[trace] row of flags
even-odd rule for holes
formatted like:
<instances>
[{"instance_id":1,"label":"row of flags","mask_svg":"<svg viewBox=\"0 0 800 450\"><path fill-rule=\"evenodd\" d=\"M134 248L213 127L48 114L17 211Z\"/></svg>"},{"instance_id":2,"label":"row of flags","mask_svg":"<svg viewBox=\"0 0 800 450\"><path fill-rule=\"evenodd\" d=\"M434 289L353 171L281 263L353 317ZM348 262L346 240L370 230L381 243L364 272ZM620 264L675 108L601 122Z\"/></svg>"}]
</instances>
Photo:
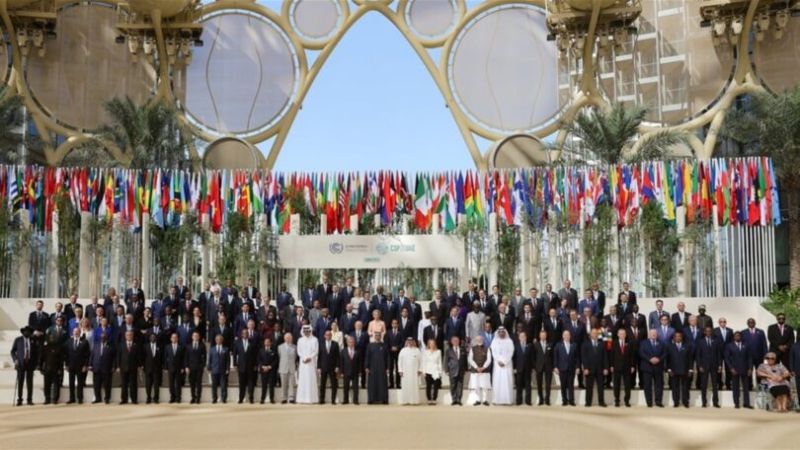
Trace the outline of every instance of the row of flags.
<instances>
[{"instance_id":1,"label":"row of flags","mask_svg":"<svg viewBox=\"0 0 800 450\"><path fill-rule=\"evenodd\" d=\"M326 217L326 233L345 233L353 224L377 215L385 226L406 215L412 216L416 230L431 230L435 222L444 231L453 231L462 222L487 225L491 213L508 226L530 225L539 229L554 220L574 226L590 225L600 204L613 207L619 228L633 225L640 209L650 201L661 205L665 220L676 221L678 207L685 207L687 223L711 219L722 225L764 226L781 224L777 183L771 159L754 157L728 159L659 161L628 165L570 167L566 166L489 171L456 171L412 174L394 171L331 173L283 173L260 170L202 171L152 169L148 170L22 166L0 166L0 207L27 212L29 220L38 230L51 231L58 195L64 195L79 210L110 221L114 217L134 231L140 230L145 213L158 228L178 226L191 210L200 221L209 221L212 231L221 232L230 213L237 212L249 219L266 215L267 224L279 233L288 233L290 214L302 212L317 218Z\"/></svg>"}]
</instances>

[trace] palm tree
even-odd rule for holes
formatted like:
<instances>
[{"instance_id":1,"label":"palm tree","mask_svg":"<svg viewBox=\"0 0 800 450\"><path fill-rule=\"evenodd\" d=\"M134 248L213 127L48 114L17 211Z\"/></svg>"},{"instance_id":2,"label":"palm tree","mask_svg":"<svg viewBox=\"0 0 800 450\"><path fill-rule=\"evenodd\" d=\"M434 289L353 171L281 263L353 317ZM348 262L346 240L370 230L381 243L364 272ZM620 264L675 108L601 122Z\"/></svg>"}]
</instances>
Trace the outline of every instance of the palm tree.
<instances>
[{"instance_id":1,"label":"palm tree","mask_svg":"<svg viewBox=\"0 0 800 450\"><path fill-rule=\"evenodd\" d=\"M772 158L780 188L784 195L788 214L786 218L789 232L790 280L791 287L800 287L800 214L798 210L800 206L800 84L793 89L777 95L765 92L755 94L748 98L741 108L731 109L727 114L722 134L740 144L744 153L748 155L764 155Z\"/></svg>"},{"instance_id":2,"label":"palm tree","mask_svg":"<svg viewBox=\"0 0 800 450\"><path fill-rule=\"evenodd\" d=\"M150 168L183 168L189 160L188 143L189 134L180 124L174 109L162 100L158 99L151 100L142 105L137 105L130 97L124 99L116 98L105 104L112 121L98 130L98 135L115 143L121 149L131 156L131 168L141 169Z\"/></svg>"},{"instance_id":3,"label":"palm tree","mask_svg":"<svg viewBox=\"0 0 800 450\"><path fill-rule=\"evenodd\" d=\"M22 136L18 130L22 123L21 116L21 99L17 96L8 92L8 88L5 84L0 87L0 164L17 164L21 162L21 156L18 151L19 147L22 143Z\"/></svg>"},{"instance_id":4,"label":"palm tree","mask_svg":"<svg viewBox=\"0 0 800 450\"><path fill-rule=\"evenodd\" d=\"M631 150L637 138L647 110L637 105L627 109L622 103L614 103L608 110L592 109L577 115L572 123L566 125L565 129L574 139L565 145L565 150L581 160L601 162L608 164L628 163L672 157L671 152L673 146L687 143L685 133L672 130L661 130L649 135L646 141L642 142L638 152L631 155Z\"/></svg>"}]
</instances>

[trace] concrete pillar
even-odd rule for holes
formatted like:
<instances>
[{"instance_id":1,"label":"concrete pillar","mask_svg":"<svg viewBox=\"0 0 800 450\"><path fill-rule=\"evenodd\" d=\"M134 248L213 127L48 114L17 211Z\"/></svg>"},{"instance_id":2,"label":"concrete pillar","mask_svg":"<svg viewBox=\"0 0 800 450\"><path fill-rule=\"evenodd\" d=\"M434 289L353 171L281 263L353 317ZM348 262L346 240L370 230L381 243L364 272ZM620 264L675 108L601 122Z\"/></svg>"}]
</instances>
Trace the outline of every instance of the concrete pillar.
<instances>
[{"instance_id":1,"label":"concrete pillar","mask_svg":"<svg viewBox=\"0 0 800 450\"><path fill-rule=\"evenodd\" d=\"M432 225L431 234L436 235L441 234L441 227L439 218L439 214L434 214L434 220L432 221ZM435 267L432 271L432 284L433 289L437 289L440 275L440 271L439 267ZM416 295L420 297L421 292L417 292ZM424 294L431 295L426 293Z\"/></svg>"},{"instance_id":2,"label":"concrete pillar","mask_svg":"<svg viewBox=\"0 0 800 450\"><path fill-rule=\"evenodd\" d=\"M210 282L209 276L212 271L211 266L211 251L210 247L211 241L210 221L207 215L202 218L201 226L203 234L207 236L201 245L201 263L200 286L204 286L206 282Z\"/></svg>"},{"instance_id":3,"label":"concrete pillar","mask_svg":"<svg viewBox=\"0 0 800 450\"><path fill-rule=\"evenodd\" d=\"M300 215L297 213L295 213L290 215L290 228L289 233L294 235L299 234L300 234Z\"/></svg>"},{"instance_id":4,"label":"concrete pillar","mask_svg":"<svg viewBox=\"0 0 800 450\"><path fill-rule=\"evenodd\" d=\"M15 289L14 291L17 298L29 298L30 273L31 267L31 259L32 255L30 241L23 247L18 250L17 259L19 268L17 273ZM21 233L26 233L30 231L31 226L29 216L27 211L22 210L18 213L20 220Z\"/></svg>"},{"instance_id":5,"label":"concrete pillar","mask_svg":"<svg viewBox=\"0 0 800 450\"><path fill-rule=\"evenodd\" d=\"M59 270L58 266L59 248L59 227L58 212L54 210L52 221L52 230L48 237L48 241L47 276L47 292L45 293L48 298L55 298L59 297Z\"/></svg>"},{"instance_id":6,"label":"concrete pillar","mask_svg":"<svg viewBox=\"0 0 800 450\"><path fill-rule=\"evenodd\" d=\"M619 236L619 230L615 219L613 220L609 231L611 239L609 255L610 265L610 284L607 288L607 296L614 296L621 291L621 284L620 279L621 275L620 262L620 256L619 247L620 243Z\"/></svg>"},{"instance_id":7,"label":"concrete pillar","mask_svg":"<svg viewBox=\"0 0 800 450\"><path fill-rule=\"evenodd\" d=\"M409 228L409 224L410 216L405 214L402 217L401 233L407 236L410 232Z\"/></svg>"},{"instance_id":8,"label":"concrete pillar","mask_svg":"<svg viewBox=\"0 0 800 450\"><path fill-rule=\"evenodd\" d=\"M152 298L153 296L150 277L151 257L150 236L150 213L144 213L142 218L141 237L141 254L142 262L141 287L145 294L145 298Z\"/></svg>"},{"instance_id":9,"label":"concrete pillar","mask_svg":"<svg viewBox=\"0 0 800 450\"><path fill-rule=\"evenodd\" d=\"M520 227L519 231L520 235L520 250L519 259L520 277L519 286L524 294L529 289L530 285L530 233L527 227ZM517 286L510 286L505 289L511 289L507 292L511 292Z\"/></svg>"},{"instance_id":10,"label":"concrete pillar","mask_svg":"<svg viewBox=\"0 0 800 450\"><path fill-rule=\"evenodd\" d=\"M488 285L489 289L493 286L497 284L498 274L498 260L497 262L498 254L497 250L498 242L498 233L497 214L493 212L494 213L489 214L489 249L488 274Z\"/></svg>"},{"instance_id":11,"label":"concrete pillar","mask_svg":"<svg viewBox=\"0 0 800 450\"><path fill-rule=\"evenodd\" d=\"M112 221L111 240L110 270L109 279L109 286L122 291L122 287L120 283L120 264L121 266L120 256L122 243L121 234L121 227L119 215L115 214Z\"/></svg>"},{"instance_id":12,"label":"concrete pillar","mask_svg":"<svg viewBox=\"0 0 800 450\"><path fill-rule=\"evenodd\" d=\"M91 255L89 239L89 223L91 216L89 212L82 211L80 215L80 237L79 260L78 291L78 296L83 299L91 297L91 284L90 280L91 274Z\"/></svg>"},{"instance_id":13,"label":"concrete pillar","mask_svg":"<svg viewBox=\"0 0 800 450\"><path fill-rule=\"evenodd\" d=\"M552 284L555 291L562 284L561 262L558 254L560 234L559 233L554 226L548 227L549 261L549 271L548 275L549 279L545 281Z\"/></svg>"},{"instance_id":14,"label":"concrete pillar","mask_svg":"<svg viewBox=\"0 0 800 450\"><path fill-rule=\"evenodd\" d=\"M543 290L542 281L540 277L541 245L541 233L529 233L531 239L529 268L531 275L529 286L523 286L523 289L530 289L530 287L537 287L540 292ZM523 290L523 295L526 293Z\"/></svg>"},{"instance_id":15,"label":"concrete pillar","mask_svg":"<svg viewBox=\"0 0 800 450\"><path fill-rule=\"evenodd\" d=\"M358 215L353 213L350 217L350 232L353 234L358 234L359 224Z\"/></svg>"},{"instance_id":16,"label":"concrete pillar","mask_svg":"<svg viewBox=\"0 0 800 450\"><path fill-rule=\"evenodd\" d=\"M580 275L577 280L571 280L577 291L581 292L586 289L591 281L587 279L587 274L585 269L585 265L587 260L586 250L583 246L582 237L586 227L586 222L583 217L583 210L581 210L579 224L579 229L580 231L578 245L579 251L577 252L578 260L576 269L579 271Z\"/></svg>"},{"instance_id":17,"label":"concrete pillar","mask_svg":"<svg viewBox=\"0 0 800 450\"><path fill-rule=\"evenodd\" d=\"M687 262L692 258L687 258L689 247L685 241L681 239L679 250L675 263L677 264L677 294L681 297L687 296L691 291L691 272L687 270ZM678 236L681 237L685 231L686 223L686 210L685 206L678 206L676 209L676 223Z\"/></svg>"},{"instance_id":18,"label":"concrete pillar","mask_svg":"<svg viewBox=\"0 0 800 450\"><path fill-rule=\"evenodd\" d=\"M263 293L269 292L269 270L264 263L270 255L265 254L265 249L261 249L260 254L255 258L259 268L259 291ZM257 232L255 236L259 240L261 231L267 229L267 215L260 215L257 220L259 224L256 228Z\"/></svg>"},{"instance_id":19,"label":"concrete pillar","mask_svg":"<svg viewBox=\"0 0 800 450\"><path fill-rule=\"evenodd\" d=\"M718 206L713 204L712 211L712 220L714 224L714 250L715 296L717 297L721 297L725 295L724 288L724 272L721 247L721 231L720 226L717 220L718 214Z\"/></svg>"},{"instance_id":20,"label":"concrete pillar","mask_svg":"<svg viewBox=\"0 0 800 450\"><path fill-rule=\"evenodd\" d=\"M323 235L329 234L327 232L327 219L326 215L321 215L320 218L320 234Z\"/></svg>"}]
</instances>

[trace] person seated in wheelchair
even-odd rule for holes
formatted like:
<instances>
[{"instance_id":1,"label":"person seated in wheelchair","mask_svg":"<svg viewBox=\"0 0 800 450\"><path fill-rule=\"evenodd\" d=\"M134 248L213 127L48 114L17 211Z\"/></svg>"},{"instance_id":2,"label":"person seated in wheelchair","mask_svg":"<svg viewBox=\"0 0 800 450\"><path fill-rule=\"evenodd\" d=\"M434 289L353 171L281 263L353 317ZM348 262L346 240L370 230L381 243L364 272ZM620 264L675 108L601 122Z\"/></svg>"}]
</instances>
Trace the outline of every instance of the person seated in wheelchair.
<instances>
[{"instance_id":1,"label":"person seated in wheelchair","mask_svg":"<svg viewBox=\"0 0 800 450\"><path fill-rule=\"evenodd\" d=\"M766 363L762 363L757 369L757 376L765 382L768 390L775 400L776 406L778 412L787 412L789 409L791 394L789 381L791 374L787 368L777 360L775 352L770 352L765 355Z\"/></svg>"}]
</instances>

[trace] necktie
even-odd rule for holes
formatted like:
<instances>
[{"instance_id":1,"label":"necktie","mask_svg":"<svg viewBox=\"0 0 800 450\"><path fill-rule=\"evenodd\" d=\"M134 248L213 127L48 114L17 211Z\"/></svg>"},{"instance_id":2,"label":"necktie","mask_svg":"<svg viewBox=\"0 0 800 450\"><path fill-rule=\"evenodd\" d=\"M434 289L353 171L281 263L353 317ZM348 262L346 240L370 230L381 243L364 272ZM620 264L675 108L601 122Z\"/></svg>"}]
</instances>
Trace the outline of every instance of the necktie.
<instances>
[{"instance_id":1,"label":"necktie","mask_svg":"<svg viewBox=\"0 0 800 450\"><path fill-rule=\"evenodd\" d=\"M173 351L173 354L176 354L177 348L176 350L176 346L174 343L172 347Z\"/></svg>"},{"instance_id":2,"label":"necktie","mask_svg":"<svg viewBox=\"0 0 800 450\"><path fill-rule=\"evenodd\" d=\"M621 342L620 344L620 348L621 354L623 354L624 356L625 350L625 346L624 342Z\"/></svg>"},{"instance_id":3,"label":"necktie","mask_svg":"<svg viewBox=\"0 0 800 450\"><path fill-rule=\"evenodd\" d=\"M243 343L244 352L246 353L248 348L248 344L246 340Z\"/></svg>"},{"instance_id":4,"label":"necktie","mask_svg":"<svg viewBox=\"0 0 800 450\"><path fill-rule=\"evenodd\" d=\"M738 343L737 346L739 351L741 351L741 343Z\"/></svg>"},{"instance_id":5,"label":"necktie","mask_svg":"<svg viewBox=\"0 0 800 450\"><path fill-rule=\"evenodd\" d=\"M29 342L30 341L26 338L24 341L25 345L25 353L24 358L26 361L30 359Z\"/></svg>"},{"instance_id":6,"label":"necktie","mask_svg":"<svg viewBox=\"0 0 800 450\"><path fill-rule=\"evenodd\" d=\"M193 345L193 349L196 350L197 350L197 345L196 341Z\"/></svg>"},{"instance_id":7,"label":"necktie","mask_svg":"<svg viewBox=\"0 0 800 450\"><path fill-rule=\"evenodd\" d=\"M710 347L711 346L711 342L710 338L707 338L706 341L707 341L707 345Z\"/></svg>"},{"instance_id":8,"label":"necktie","mask_svg":"<svg viewBox=\"0 0 800 450\"><path fill-rule=\"evenodd\" d=\"M221 346L218 345L217 350L218 348L218 354L221 354L222 352Z\"/></svg>"},{"instance_id":9,"label":"necktie","mask_svg":"<svg viewBox=\"0 0 800 450\"><path fill-rule=\"evenodd\" d=\"M156 352L156 348L155 344L151 344L151 351L154 356Z\"/></svg>"},{"instance_id":10,"label":"necktie","mask_svg":"<svg viewBox=\"0 0 800 450\"><path fill-rule=\"evenodd\" d=\"M102 358L104 350L105 345L102 345L100 348L100 357Z\"/></svg>"},{"instance_id":11,"label":"necktie","mask_svg":"<svg viewBox=\"0 0 800 450\"><path fill-rule=\"evenodd\" d=\"M127 343L127 349L130 353L131 347L131 343L129 340Z\"/></svg>"},{"instance_id":12,"label":"necktie","mask_svg":"<svg viewBox=\"0 0 800 450\"><path fill-rule=\"evenodd\" d=\"M74 339L74 345L75 349L77 349L79 341L78 339Z\"/></svg>"},{"instance_id":13,"label":"necktie","mask_svg":"<svg viewBox=\"0 0 800 450\"><path fill-rule=\"evenodd\" d=\"M569 344L565 344L565 350L567 355L569 355L570 347L570 345Z\"/></svg>"},{"instance_id":14,"label":"necktie","mask_svg":"<svg viewBox=\"0 0 800 450\"><path fill-rule=\"evenodd\" d=\"M349 356L351 360L353 359L354 355L353 349L351 347L349 350Z\"/></svg>"}]
</instances>

